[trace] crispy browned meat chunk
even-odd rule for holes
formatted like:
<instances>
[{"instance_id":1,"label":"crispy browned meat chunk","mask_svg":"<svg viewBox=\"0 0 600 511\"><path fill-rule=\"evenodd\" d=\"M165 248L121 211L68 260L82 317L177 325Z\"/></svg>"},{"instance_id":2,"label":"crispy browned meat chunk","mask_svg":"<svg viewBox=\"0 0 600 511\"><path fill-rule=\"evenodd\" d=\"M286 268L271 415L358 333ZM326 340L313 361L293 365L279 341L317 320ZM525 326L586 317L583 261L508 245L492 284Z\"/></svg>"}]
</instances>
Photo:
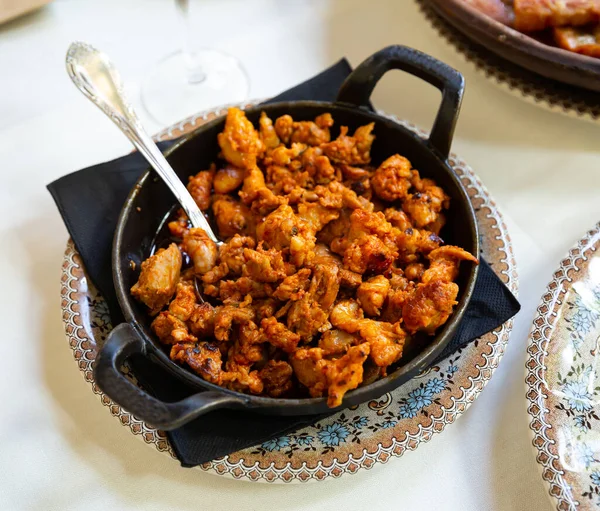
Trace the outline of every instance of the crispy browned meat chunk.
<instances>
[{"instance_id":1,"label":"crispy browned meat chunk","mask_svg":"<svg viewBox=\"0 0 600 511\"><path fill-rule=\"evenodd\" d=\"M323 350L324 355L328 356L330 355L339 356L345 354L352 345L357 344L360 337L338 329L332 329L323 333L318 343L318 347Z\"/></svg>"},{"instance_id":2,"label":"crispy browned meat chunk","mask_svg":"<svg viewBox=\"0 0 600 511\"><path fill-rule=\"evenodd\" d=\"M258 198L261 191L266 188L265 180L263 172L257 166L251 167L253 168L248 169L244 178L242 188L239 193L240 198L244 204L251 206L253 202Z\"/></svg>"},{"instance_id":3,"label":"crispy browned meat chunk","mask_svg":"<svg viewBox=\"0 0 600 511\"><path fill-rule=\"evenodd\" d=\"M349 333L354 333L360 331L360 320L364 319L363 311L362 310L357 302L353 300L342 300L336 304L332 311L331 310L330 319L332 325Z\"/></svg>"},{"instance_id":4,"label":"crispy browned meat chunk","mask_svg":"<svg viewBox=\"0 0 600 511\"><path fill-rule=\"evenodd\" d=\"M390 289L388 293L387 299L380 317L381 320L390 323L395 323L401 320L402 314L402 308L407 299L414 293L415 283L408 280L404 275L403 271L399 268L392 268L392 274L390 278Z\"/></svg>"},{"instance_id":5,"label":"crispy browned meat chunk","mask_svg":"<svg viewBox=\"0 0 600 511\"><path fill-rule=\"evenodd\" d=\"M340 271L340 285L350 288L356 288L361 285L362 279L362 275L358 273L342 268Z\"/></svg>"},{"instance_id":6,"label":"crispy browned meat chunk","mask_svg":"<svg viewBox=\"0 0 600 511\"><path fill-rule=\"evenodd\" d=\"M340 169L345 180L347 180L352 183L352 187L358 182L362 182L368 179L371 174L369 170L365 168L352 166L342 163L343 164L339 164ZM360 191L360 195L364 195L364 189ZM355 191L359 193L356 189Z\"/></svg>"},{"instance_id":7,"label":"crispy browned meat chunk","mask_svg":"<svg viewBox=\"0 0 600 511\"><path fill-rule=\"evenodd\" d=\"M327 188L323 187L316 187L314 192L319 192L319 200L324 206L331 207L339 207L339 203L344 207L352 210L357 209L362 209L366 211L373 211L374 207L370 201L364 197L358 196L356 192L350 188L337 181L333 181L328 184Z\"/></svg>"},{"instance_id":8,"label":"crispy browned meat chunk","mask_svg":"<svg viewBox=\"0 0 600 511\"><path fill-rule=\"evenodd\" d=\"M339 218L328 223L317 235L318 241L329 249L337 254L342 255L347 245L347 241L346 237L350 227L350 216L352 212L351 210L345 208L340 211Z\"/></svg>"},{"instance_id":9,"label":"crispy browned meat chunk","mask_svg":"<svg viewBox=\"0 0 600 511\"><path fill-rule=\"evenodd\" d=\"M307 388L311 397L321 397L327 389L326 367L327 361L323 359L323 350L319 348L299 348L290 357L290 362L293 368L294 372L300 383Z\"/></svg>"},{"instance_id":10,"label":"crispy browned meat chunk","mask_svg":"<svg viewBox=\"0 0 600 511\"><path fill-rule=\"evenodd\" d=\"M338 359L328 360L324 358L324 351L320 348L298 349L291 358L291 363L298 380L307 387L312 397L319 397L328 392L328 407L339 407L346 392L357 387L362 382L363 370L363 365L369 354L370 349L369 344L364 343L357 346L353 346L348 349L347 353Z\"/></svg>"},{"instance_id":11,"label":"crispy browned meat chunk","mask_svg":"<svg viewBox=\"0 0 600 511\"><path fill-rule=\"evenodd\" d=\"M214 177L213 184L214 192L217 194L227 194L233 192L241 186L245 176L245 170L231 165L227 165L217 171Z\"/></svg>"},{"instance_id":12,"label":"crispy browned meat chunk","mask_svg":"<svg viewBox=\"0 0 600 511\"><path fill-rule=\"evenodd\" d=\"M422 275L422 282L426 283L437 280L447 282L453 282L458 276L459 265L461 261L470 261L478 265L478 259L468 252L459 247L448 245L435 249L427 255L430 262L430 266Z\"/></svg>"},{"instance_id":13,"label":"crispy browned meat chunk","mask_svg":"<svg viewBox=\"0 0 600 511\"><path fill-rule=\"evenodd\" d=\"M292 378L293 372L292 368L288 362L282 361L269 360L265 366L259 371L258 376L260 378L264 385L265 392L271 397L281 397L290 391L292 387Z\"/></svg>"},{"instance_id":14,"label":"crispy browned meat chunk","mask_svg":"<svg viewBox=\"0 0 600 511\"><path fill-rule=\"evenodd\" d=\"M194 343L175 343L171 349L170 358L175 361L189 365L192 369L204 379L220 386L222 382L222 363L220 349L214 344L206 342Z\"/></svg>"},{"instance_id":15,"label":"crispy browned meat chunk","mask_svg":"<svg viewBox=\"0 0 600 511\"><path fill-rule=\"evenodd\" d=\"M328 320L328 314L336 299L340 285L339 270L337 265L317 265L314 269L309 290L290 306L287 318L288 328L295 331L306 341L310 341L313 336L330 328Z\"/></svg>"},{"instance_id":16,"label":"crispy browned meat chunk","mask_svg":"<svg viewBox=\"0 0 600 511\"><path fill-rule=\"evenodd\" d=\"M291 147L287 148L284 144L277 147L271 151L270 156L274 164L280 166L290 166L291 162L295 159L306 150L306 145L298 143L293 143Z\"/></svg>"},{"instance_id":17,"label":"crispy browned meat chunk","mask_svg":"<svg viewBox=\"0 0 600 511\"><path fill-rule=\"evenodd\" d=\"M284 115L276 119L275 124L275 128L276 134L281 141L285 144L289 144L293 130L293 126L294 122L290 115Z\"/></svg>"},{"instance_id":18,"label":"crispy browned meat chunk","mask_svg":"<svg viewBox=\"0 0 600 511\"><path fill-rule=\"evenodd\" d=\"M297 216L289 205L283 205L265 218L263 222L257 228L256 232L258 241L262 241L270 248L280 250L289 249L290 258L290 262L296 266L300 266L309 262L313 255L313 251L315 243L315 237L309 224Z\"/></svg>"},{"instance_id":19,"label":"crispy browned meat chunk","mask_svg":"<svg viewBox=\"0 0 600 511\"><path fill-rule=\"evenodd\" d=\"M358 209L353 211L350 217L350 232L347 234L350 240L362 237L367 234L371 234L375 235L383 241L392 245L396 242L395 237L396 233L390 223L385 219L385 215L381 212L370 212Z\"/></svg>"},{"instance_id":20,"label":"crispy browned meat chunk","mask_svg":"<svg viewBox=\"0 0 600 511\"><path fill-rule=\"evenodd\" d=\"M248 276L259 282L275 282L286 277L286 270L284 261L281 252L275 249L265 250L260 246L255 250L246 248L243 253L245 260L243 275Z\"/></svg>"},{"instance_id":21,"label":"crispy browned meat chunk","mask_svg":"<svg viewBox=\"0 0 600 511\"><path fill-rule=\"evenodd\" d=\"M357 333L368 342L371 348L371 357L377 366L386 367L394 363L400 359L402 352L406 335L398 324L394 324L364 318L358 303L352 300L338 302L332 311L330 319L334 326L349 333Z\"/></svg>"},{"instance_id":22,"label":"crispy browned meat chunk","mask_svg":"<svg viewBox=\"0 0 600 511\"><path fill-rule=\"evenodd\" d=\"M360 336L370 344L370 357L377 366L385 368L395 363L401 358L406 336L405 332L401 328L399 324L394 324L367 319L360 321Z\"/></svg>"},{"instance_id":23,"label":"crispy browned meat chunk","mask_svg":"<svg viewBox=\"0 0 600 511\"><path fill-rule=\"evenodd\" d=\"M224 131L218 134L218 143L221 148L223 156L228 162L237 167L247 169L255 167L258 154L264 150L263 143L253 125L246 117L243 111L236 108L229 108L227 116Z\"/></svg>"},{"instance_id":24,"label":"crispy browned meat chunk","mask_svg":"<svg viewBox=\"0 0 600 511\"><path fill-rule=\"evenodd\" d=\"M421 180L422 185L421 190L413 194L408 194L402 205L403 210L408 216L415 227L422 228L436 222L438 217L442 210L448 208L450 200L441 187L436 186L430 179Z\"/></svg>"},{"instance_id":25,"label":"crispy browned meat chunk","mask_svg":"<svg viewBox=\"0 0 600 511\"><path fill-rule=\"evenodd\" d=\"M151 325L152 329L163 344L172 344L180 342L193 342L197 341L197 338L189 332L188 328L185 322L179 319L167 311L162 311L153 321Z\"/></svg>"},{"instance_id":26,"label":"crispy browned meat chunk","mask_svg":"<svg viewBox=\"0 0 600 511\"><path fill-rule=\"evenodd\" d=\"M414 333L418 331L422 331L428 334L433 335L436 329L446 322L451 313L453 308L456 303L456 297L458 293L458 286L453 282L447 282L434 280L427 283L418 285L414 294L407 299L403 306L402 311L403 324L410 333Z\"/></svg>"},{"instance_id":27,"label":"crispy browned meat chunk","mask_svg":"<svg viewBox=\"0 0 600 511\"><path fill-rule=\"evenodd\" d=\"M377 196L383 200L392 201L405 198L411 185L411 164L409 160L397 154L383 162L378 168L371 179L371 184Z\"/></svg>"},{"instance_id":28,"label":"crispy browned meat chunk","mask_svg":"<svg viewBox=\"0 0 600 511\"><path fill-rule=\"evenodd\" d=\"M184 322L189 320L194 310L196 303L196 294L193 283L188 281L178 283L175 297L169 305L168 310L175 317Z\"/></svg>"},{"instance_id":29,"label":"crispy browned meat chunk","mask_svg":"<svg viewBox=\"0 0 600 511\"><path fill-rule=\"evenodd\" d=\"M313 270L313 275L310 287L308 293L319 305L325 311L329 312L335 301L339 292L340 284L339 267L334 264L323 264L316 266Z\"/></svg>"},{"instance_id":30,"label":"crispy browned meat chunk","mask_svg":"<svg viewBox=\"0 0 600 511\"><path fill-rule=\"evenodd\" d=\"M600 58L600 24L593 28L589 27L566 27L554 28L553 32L555 41L558 46L569 51L596 58Z\"/></svg>"},{"instance_id":31,"label":"crispy browned meat chunk","mask_svg":"<svg viewBox=\"0 0 600 511\"><path fill-rule=\"evenodd\" d=\"M578 26L600 22L600 3L596 0L514 0L514 11L515 15L514 24L517 30L525 32L539 31L549 27L569 26Z\"/></svg>"},{"instance_id":32,"label":"crispy browned meat chunk","mask_svg":"<svg viewBox=\"0 0 600 511\"><path fill-rule=\"evenodd\" d=\"M370 163L370 150L375 136L371 134L374 127L374 122L367 125L357 128L353 136L347 136L348 130L347 126L342 126L339 135L337 139L321 146L325 155L329 157L332 161L342 163L349 165L362 165Z\"/></svg>"},{"instance_id":33,"label":"crispy browned meat chunk","mask_svg":"<svg viewBox=\"0 0 600 511\"><path fill-rule=\"evenodd\" d=\"M259 376L258 370L251 370L251 366L247 365L242 365L235 362L234 351L236 347L235 344L228 353L228 359L226 363L226 370L222 375L223 384L228 388L240 392L249 392L253 394L261 394L264 389L264 385Z\"/></svg>"},{"instance_id":34,"label":"crispy browned meat chunk","mask_svg":"<svg viewBox=\"0 0 600 511\"><path fill-rule=\"evenodd\" d=\"M182 256L177 246L173 243L166 249L162 249L142 263L140 276L136 284L130 289L133 296L145 304L150 310L151 315L157 314L169 301L175 292L177 284L179 280L182 262Z\"/></svg>"},{"instance_id":35,"label":"crispy browned meat chunk","mask_svg":"<svg viewBox=\"0 0 600 511\"><path fill-rule=\"evenodd\" d=\"M323 155L323 150L319 147L313 147L311 146L301 153L301 160L302 168L315 183L320 184L327 184L338 177L338 173L327 156Z\"/></svg>"},{"instance_id":36,"label":"crispy browned meat chunk","mask_svg":"<svg viewBox=\"0 0 600 511\"><path fill-rule=\"evenodd\" d=\"M333 408L341 405L344 396L347 391L357 388L363 379L363 365L369 355L372 348L368 343L364 343L357 346L350 347L345 355L336 360L328 361L326 368L326 375L328 386L328 406Z\"/></svg>"},{"instance_id":37,"label":"crispy browned meat chunk","mask_svg":"<svg viewBox=\"0 0 600 511\"><path fill-rule=\"evenodd\" d=\"M275 122L275 129L278 136L285 144L294 143L301 143L313 146L318 146L323 143L329 142L330 138L329 128L333 125L333 120L330 114L324 114L317 117L314 122L310 121L305 121L295 122L290 115L280 116Z\"/></svg>"},{"instance_id":38,"label":"crispy browned meat chunk","mask_svg":"<svg viewBox=\"0 0 600 511\"><path fill-rule=\"evenodd\" d=\"M351 165L369 164L370 160L370 153L371 147L375 139L375 135L372 133L375 125L373 122L360 127L355 130L353 137L356 141L356 157L353 158L353 161L345 162Z\"/></svg>"},{"instance_id":39,"label":"crispy browned meat chunk","mask_svg":"<svg viewBox=\"0 0 600 511\"><path fill-rule=\"evenodd\" d=\"M425 255L438 248L443 241L438 236L431 232L424 230L410 228L405 231L401 231L397 230L395 233L396 237L396 245L398 249L399 255L398 259L401 263L408 264L418 261L420 254Z\"/></svg>"},{"instance_id":40,"label":"crispy browned meat chunk","mask_svg":"<svg viewBox=\"0 0 600 511\"><path fill-rule=\"evenodd\" d=\"M298 333L304 341L309 342L316 334L329 328L328 315L310 295L306 294L299 300L291 303L287 315L287 322L288 328Z\"/></svg>"},{"instance_id":41,"label":"crispy browned meat chunk","mask_svg":"<svg viewBox=\"0 0 600 511\"><path fill-rule=\"evenodd\" d=\"M280 145L280 141L278 137L274 126L272 121L265 112L262 112L259 120L260 134L263 144L266 150L272 149Z\"/></svg>"},{"instance_id":42,"label":"crispy browned meat chunk","mask_svg":"<svg viewBox=\"0 0 600 511\"><path fill-rule=\"evenodd\" d=\"M356 208L350 217L350 229L347 239L348 244L344 251L344 265L352 271L362 274L366 272L384 273L398 256L392 226L386 221L383 212L371 213Z\"/></svg>"},{"instance_id":43,"label":"crispy browned meat chunk","mask_svg":"<svg viewBox=\"0 0 600 511\"><path fill-rule=\"evenodd\" d=\"M182 238L191 226L188 218L184 211L180 208L177 213L176 218L168 223L168 227L171 235L178 238Z\"/></svg>"},{"instance_id":44,"label":"crispy browned meat chunk","mask_svg":"<svg viewBox=\"0 0 600 511\"><path fill-rule=\"evenodd\" d=\"M184 236L182 243L182 248L190 257L193 263L194 271L197 275L203 275L212 269L216 264L218 252L216 244L211 240L203 229L199 228L191 228Z\"/></svg>"},{"instance_id":45,"label":"crispy browned meat chunk","mask_svg":"<svg viewBox=\"0 0 600 511\"><path fill-rule=\"evenodd\" d=\"M250 206L253 212L260 215L265 215L276 209L281 205L286 203L286 198L276 195L266 186L263 172L256 166L248 170L244 179L242 188L239 193L239 195L243 203Z\"/></svg>"},{"instance_id":46,"label":"crispy browned meat chunk","mask_svg":"<svg viewBox=\"0 0 600 511\"><path fill-rule=\"evenodd\" d=\"M225 305L218 308L215 317L215 321L214 334L216 339L220 341L226 341L230 339L233 324L245 324L255 319L255 311L251 308L244 308L232 305Z\"/></svg>"},{"instance_id":47,"label":"crispy browned meat chunk","mask_svg":"<svg viewBox=\"0 0 600 511\"><path fill-rule=\"evenodd\" d=\"M265 298L269 296L273 293L273 287L263 282L259 282L249 277L241 277L234 280L224 280L220 282L219 291L219 299L225 303L233 303L242 301L247 296L254 298Z\"/></svg>"},{"instance_id":48,"label":"crispy browned meat chunk","mask_svg":"<svg viewBox=\"0 0 600 511\"><path fill-rule=\"evenodd\" d=\"M299 220L291 207L287 205L283 205L265 218L263 222L257 228L257 240L265 242L268 248L273 248L278 250L282 250L289 247L291 243L291 239L300 233Z\"/></svg>"},{"instance_id":49,"label":"crispy browned meat chunk","mask_svg":"<svg viewBox=\"0 0 600 511\"><path fill-rule=\"evenodd\" d=\"M261 333L257 325L252 320L244 323L240 324L238 337L228 355L236 364L244 366L251 366L252 364L264 362L266 353L265 346L261 343L262 339Z\"/></svg>"},{"instance_id":50,"label":"crispy browned meat chunk","mask_svg":"<svg viewBox=\"0 0 600 511\"><path fill-rule=\"evenodd\" d=\"M322 243L318 243L315 247L314 252L314 257L312 261L312 265L334 265L338 266L338 268L342 269L342 261L340 257L332 252L327 245Z\"/></svg>"},{"instance_id":51,"label":"crispy browned meat chunk","mask_svg":"<svg viewBox=\"0 0 600 511\"><path fill-rule=\"evenodd\" d=\"M366 313L371 316L379 316L382 307L387 297L390 287L390 282L384 275L377 275L362 283L358 288L356 294L358 300L361 306Z\"/></svg>"},{"instance_id":52,"label":"crispy browned meat chunk","mask_svg":"<svg viewBox=\"0 0 600 511\"><path fill-rule=\"evenodd\" d=\"M192 334L201 338L212 336L214 333L214 329L216 313L216 309L210 304L205 302L206 303L196 304L187 323Z\"/></svg>"},{"instance_id":53,"label":"crispy browned meat chunk","mask_svg":"<svg viewBox=\"0 0 600 511\"><path fill-rule=\"evenodd\" d=\"M388 208L384 210L384 214L386 219L392 226L397 228L402 231L405 231L413 227L407 215L403 211L392 208Z\"/></svg>"},{"instance_id":54,"label":"crispy browned meat chunk","mask_svg":"<svg viewBox=\"0 0 600 511\"><path fill-rule=\"evenodd\" d=\"M290 353L294 352L300 340L300 336L290 330L283 324L277 321L277 319L273 317L262 319L261 324L261 329L264 335L265 341L274 346L281 349L286 352Z\"/></svg>"},{"instance_id":55,"label":"crispy browned meat chunk","mask_svg":"<svg viewBox=\"0 0 600 511\"><path fill-rule=\"evenodd\" d=\"M270 164L266 167L265 180L268 188L275 194L286 194L288 203L295 203L300 199L295 195L290 199L290 194L293 194L297 190L298 195L302 196L303 189L298 187L295 174L286 167L274 164Z\"/></svg>"},{"instance_id":56,"label":"crispy browned meat chunk","mask_svg":"<svg viewBox=\"0 0 600 511\"><path fill-rule=\"evenodd\" d=\"M246 236L242 236L237 234L227 242L220 246L219 251L219 259L221 263L225 263L232 274L237 275L241 275L245 261L244 255L244 249L248 248L253 249L256 245L254 238Z\"/></svg>"},{"instance_id":57,"label":"crispy browned meat chunk","mask_svg":"<svg viewBox=\"0 0 600 511\"><path fill-rule=\"evenodd\" d=\"M310 191L304 192L301 198L304 202L318 202L318 204L325 208L332 209L341 209L344 205L344 199L342 191L346 188L337 181L330 181L327 186L319 184Z\"/></svg>"},{"instance_id":58,"label":"crispy browned meat chunk","mask_svg":"<svg viewBox=\"0 0 600 511\"><path fill-rule=\"evenodd\" d=\"M295 274L286 277L277 288L273 294L273 297L279 300L284 301L291 300L295 301L302 297L304 293L307 289L310 282L311 269L307 268L303 268Z\"/></svg>"},{"instance_id":59,"label":"crispy browned meat chunk","mask_svg":"<svg viewBox=\"0 0 600 511\"><path fill-rule=\"evenodd\" d=\"M302 203L298 205L298 217L303 221L311 235L313 236L330 222L337 219L339 216L339 211L325 207L318 203Z\"/></svg>"},{"instance_id":60,"label":"crispy browned meat chunk","mask_svg":"<svg viewBox=\"0 0 600 511\"><path fill-rule=\"evenodd\" d=\"M313 146L319 146L319 145L330 141L330 134L329 129L333 124L333 120L330 114L324 114L315 118L315 122L307 121L294 122L293 125L291 137L291 143L298 142Z\"/></svg>"},{"instance_id":61,"label":"crispy browned meat chunk","mask_svg":"<svg viewBox=\"0 0 600 511\"><path fill-rule=\"evenodd\" d=\"M419 281L421 278L425 270L424 264L420 263L411 263L406 266L404 271L406 278L411 281Z\"/></svg>"},{"instance_id":62,"label":"crispy browned meat chunk","mask_svg":"<svg viewBox=\"0 0 600 511\"><path fill-rule=\"evenodd\" d=\"M213 179L215 174L215 167L213 164L210 170L202 171L196 175L189 178L187 188L196 203L201 210L206 212L210 207L213 183Z\"/></svg>"},{"instance_id":63,"label":"crispy browned meat chunk","mask_svg":"<svg viewBox=\"0 0 600 511\"><path fill-rule=\"evenodd\" d=\"M273 316L280 304L276 300L272 298L268 298L260 300L253 300L253 307L256 313L256 320L258 324L263 319Z\"/></svg>"},{"instance_id":64,"label":"crispy browned meat chunk","mask_svg":"<svg viewBox=\"0 0 600 511\"><path fill-rule=\"evenodd\" d=\"M440 232L446 223L446 218L443 213L439 213L434 221L426 225L426 229L437 236L439 236Z\"/></svg>"},{"instance_id":65,"label":"crispy browned meat chunk","mask_svg":"<svg viewBox=\"0 0 600 511\"><path fill-rule=\"evenodd\" d=\"M202 276L202 281L206 284L215 284L224 279L229 273L229 268L226 262L221 262L219 265L215 266L210 270L203 275Z\"/></svg>"}]
</instances>

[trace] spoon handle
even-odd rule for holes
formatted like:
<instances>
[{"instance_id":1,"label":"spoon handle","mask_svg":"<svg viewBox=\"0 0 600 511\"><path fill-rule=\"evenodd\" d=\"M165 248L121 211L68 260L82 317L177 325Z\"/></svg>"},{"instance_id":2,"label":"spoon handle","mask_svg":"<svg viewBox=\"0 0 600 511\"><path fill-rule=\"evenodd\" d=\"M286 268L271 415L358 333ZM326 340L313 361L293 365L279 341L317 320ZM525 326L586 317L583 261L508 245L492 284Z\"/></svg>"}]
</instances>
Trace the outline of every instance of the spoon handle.
<instances>
[{"instance_id":1,"label":"spoon handle","mask_svg":"<svg viewBox=\"0 0 600 511\"><path fill-rule=\"evenodd\" d=\"M70 77L79 90L111 119L129 139L135 147L146 159L168 186L186 213L193 226L202 228L215 243L219 242L203 214L188 191L165 158L152 139L144 130L135 112L124 96L121 78L115 67L106 55L87 44L82 42L75 42L70 45L67 53L66 62L67 71Z\"/></svg>"}]
</instances>

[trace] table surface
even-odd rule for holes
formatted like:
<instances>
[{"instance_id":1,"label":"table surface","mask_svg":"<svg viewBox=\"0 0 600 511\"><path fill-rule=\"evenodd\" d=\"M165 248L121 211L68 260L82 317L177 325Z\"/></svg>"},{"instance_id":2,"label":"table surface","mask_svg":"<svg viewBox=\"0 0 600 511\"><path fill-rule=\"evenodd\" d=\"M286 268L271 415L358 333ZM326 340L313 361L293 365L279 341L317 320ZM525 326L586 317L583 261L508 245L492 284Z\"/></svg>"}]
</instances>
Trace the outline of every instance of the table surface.
<instances>
[{"instance_id":1,"label":"table surface","mask_svg":"<svg viewBox=\"0 0 600 511\"><path fill-rule=\"evenodd\" d=\"M513 240L520 273L522 311L518 316L505 356L489 385L465 415L418 450L342 479L307 485L270 485L239 482L183 468L133 437L100 404L81 377L64 337L60 308L60 269L67 233L44 185L68 172L129 152L129 145L119 132L75 90L64 73L64 54L70 41L84 39L98 46L114 58L133 92L158 59L178 46L174 5L168 0L58 0L38 12L0 27L0 154L2 182L0 189L0 280L3 286L0 314L4 340L0 345L0 401L4 403L0 423L0 509L10 510L201 509L257 510L276 503L277 509L361 509L367 502L380 509L539 510L552 508L532 453L524 393L524 366L528 333L539 298L559 261L573 243L600 219L599 126L531 106L497 88L438 37L411 0L234 0L194 2L192 17L199 42L238 55L250 74L252 97L265 97L298 83L345 55L354 66L376 50L393 43L406 44L425 51L459 69L466 76L467 90L453 148L473 166L503 211ZM373 96L376 106L429 128L439 100L437 90L395 71L384 78Z\"/></svg>"}]
</instances>

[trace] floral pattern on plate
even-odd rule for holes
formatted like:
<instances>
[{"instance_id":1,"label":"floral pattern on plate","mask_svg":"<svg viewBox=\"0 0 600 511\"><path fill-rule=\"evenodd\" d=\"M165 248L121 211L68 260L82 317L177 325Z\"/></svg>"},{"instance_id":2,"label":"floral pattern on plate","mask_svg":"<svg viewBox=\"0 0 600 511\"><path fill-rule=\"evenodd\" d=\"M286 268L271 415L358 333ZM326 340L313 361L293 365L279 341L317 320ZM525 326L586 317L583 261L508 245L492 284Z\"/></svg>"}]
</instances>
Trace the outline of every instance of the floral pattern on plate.
<instances>
[{"instance_id":1,"label":"floral pattern on plate","mask_svg":"<svg viewBox=\"0 0 600 511\"><path fill-rule=\"evenodd\" d=\"M600 223L572 248L555 273L538 308L529 342L526 379L533 444L537 452L537 460L542 469L542 476L559 510L596 509L600 504L600 255L597 251L600 246Z\"/></svg>"},{"instance_id":2,"label":"floral pattern on plate","mask_svg":"<svg viewBox=\"0 0 600 511\"><path fill-rule=\"evenodd\" d=\"M453 422L468 408L488 382L501 359L512 327L512 320L467 345L398 389L377 399L343 411L298 431L204 464L198 467L202 471L239 479L273 482L299 482L319 480L355 472L414 449ZM68 340L81 371L105 406L139 438L176 459L165 434L138 420L103 394L93 381L92 366L98 350L111 328L106 304L87 279L80 258L70 241L65 254L61 287L63 317ZM493 200L468 165L453 154L450 163L466 188L475 209L480 229L483 255L494 270L515 295L518 289L516 266L506 226ZM224 113L220 110L191 117L157 135L157 139L175 138ZM427 133L393 116L388 116L424 138Z\"/></svg>"},{"instance_id":3,"label":"floral pattern on plate","mask_svg":"<svg viewBox=\"0 0 600 511\"><path fill-rule=\"evenodd\" d=\"M419 414L428 415L426 408L434 403L441 404L436 396L448 388L446 383L441 377L434 377L416 387L396 403L393 409L387 411L379 420L375 422L365 415L357 415L349 416L344 411L332 422L321 421L315 425L316 435L310 435L306 432L284 436L266 441L253 451L253 454L260 454L264 455L268 452L279 451L291 457L294 452L302 448L306 451L315 451L320 448L322 454L332 452L333 448L347 442L361 444L361 435L365 430L371 433L381 430L390 429L396 427L400 420L413 418Z\"/></svg>"}]
</instances>

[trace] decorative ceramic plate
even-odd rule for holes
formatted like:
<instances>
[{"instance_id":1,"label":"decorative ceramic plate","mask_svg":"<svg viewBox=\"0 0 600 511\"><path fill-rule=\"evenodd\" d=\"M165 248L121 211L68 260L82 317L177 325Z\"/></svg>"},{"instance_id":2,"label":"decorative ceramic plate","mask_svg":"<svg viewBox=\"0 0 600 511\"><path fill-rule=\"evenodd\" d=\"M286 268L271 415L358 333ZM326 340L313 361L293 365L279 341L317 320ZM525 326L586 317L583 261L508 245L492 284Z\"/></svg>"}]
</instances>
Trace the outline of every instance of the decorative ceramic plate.
<instances>
[{"instance_id":1,"label":"decorative ceramic plate","mask_svg":"<svg viewBox=\"0 0 600 511\"><path fill-rule=\"evenodd\" d=\"M504 352L512 326L512 319L495 330L468 344L440 363L396 390L378 399L344 411L296 432L198 466L201 470L238 479L291 482L318 480L355 472L414 449L450 424L469 407L490 379ZM73 243L69 242L66 249L63 267L61 288L63 316L68 340L80 369L93 391L114 417L149 445L176 459L165 434L140 421L106 397L94 382L92 370L97 350L111 329L107 306L86 276L85 269ZM465 162L452 154L450 163L468 191L478 219L483 255L495 272L516 296L518 288L516 265L506 226L495 204L482 184ZM209 120L225 113L224 108L210 113L196 115L160 133L158 139L174 138L190 131ZM392 116L387 116L424 137L425 132Z\"/></svg>"},{"instance_id":2,"label":"decorative ceramic plate","mask_svg":"<svg viewBox=\"0 0 600 511\"><path fill-rule=\"evenodd\" d=\"M599 378L600 360L600 223L574 246L554 274L538 307L529 341L526 376L528 411L531 418L530 427L542 476L559 510L580 510L597 509L600 505L600 382Z\"/></svg>"},{"instance_id":3,"label":"decorative ceramic plate","mask_svg":"<svg viewBox=\"0 0 600 511\"><path fill-rule=\"evenodd\" d=\"M416 0L426 18L443 38L454 47L464 60L474 65L477 70L506 92L530 103L564 115L589 121L596 122L600 119L600 96L596 93L554 81L536 74L496 55L471 40L460 32L434 11L430 5L431 0Z\"/></svg>"}]
</instances>

